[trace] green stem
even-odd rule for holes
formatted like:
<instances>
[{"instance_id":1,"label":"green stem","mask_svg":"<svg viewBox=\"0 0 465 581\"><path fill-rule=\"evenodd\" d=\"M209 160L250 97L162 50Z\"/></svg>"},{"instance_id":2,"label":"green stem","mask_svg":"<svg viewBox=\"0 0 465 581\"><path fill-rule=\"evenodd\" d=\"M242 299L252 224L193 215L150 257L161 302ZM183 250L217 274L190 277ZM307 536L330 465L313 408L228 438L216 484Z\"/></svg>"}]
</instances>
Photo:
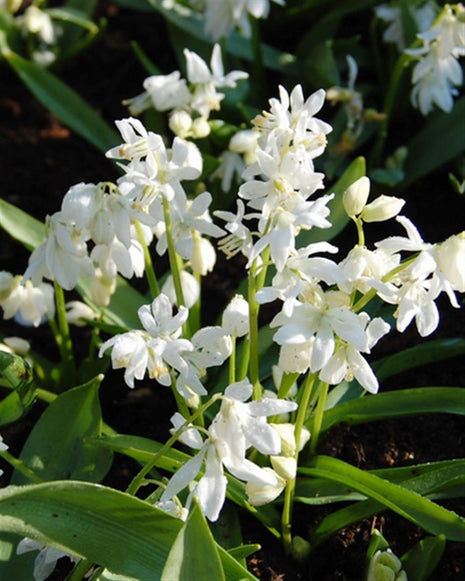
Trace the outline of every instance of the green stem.
<instances>
[{"instance_id":1,"label":"green stem","mask_svg":"<svg viewBox=\"0 0 465 581\"><path fill-rule=\"evenodd\" d=\"M191 332L193 334L200 329L201 323L201 280L202 278L200 274L194 272L194 276L197 281L199 285L200 292L198 300L196 302L189 311L189 320Z\"/></svg>"},{"instance_id":2,"label":"green stem","mask_svg":"<svg viewBox=\"0 0 465 581\"><path fill-rule=\"evenodd\" d=\"M0 451L0 457L10 464L12 467L23 475L30 481L34 483L42 483L43 481L37 474L28 467L20 460L15 457L5 450Z\"/></svg>"},{"instance_id":3,"label":"green stem","mask_svg":"<svg viewBox=\"0 0 465 581\"><path fill-rule=\"evenodd\" d=\"M248 337L245 337L240 347L242 355L237 376L239 381L241 381L246 378L249 364L250 354L250 343Z\"/></svg>"},{"instance_id":4,"label":"green stem","mask_svg":"<svg viewBox=\"0 0 465 581\"><path fill-rule=\"evenodd\" d=\"M282 524L282 537L285 548L287 552L291 552L292 538L292 531L291 527L296 478L287 481L284 498L284 502L281 522ZM299 459L301 435L305 419L312 390L316 375L312 373L308 373L303 387L303 391L297 414L295 426L295 441L296 447L294 456L297 464Z\"/></svg>"},{"instance_id":5,"label":"green stem","mask_svg":"<svg viewBox=\"0 0 465 581\"><path fill-rule=\"evenodd\" d=\"M232 351L229 360L229 384L235 383L236 379L236 338L235 336L231 336L232 344Z\"/></svg>"},{"instance_id":6,"label":"green stem","mask_svg":"<svg viewBox=\"0 0 465 581\"><path fill-rule=\"evenodd\" d=\"M167 242L171 273L173 280L176 296L177 303L178 307L185 305L185 302L183 294L181 279L177 252L176 252L172 235L172 230L169 209L169 201L163 196L163 205Z\"/></svg>"},{"instance_id":7,"label":"green stem","mask_svg":"<svg viewBox=\"0 0 465 581\"><path fill-rule=\"evenodd\" d=\"M54 283L57 314L59 331L60 331L62 346L62 354L64 361L68 364L70 368L74 369L75 365L73 351L73 347L68 322L66 317L66 313L64 292L61 286L55 281Z\"/></svg>"},{"instance_id":8,"label":"green stem","mask_svg":"<svg viewBox=\"0 0 465 581\"><path fill-rule=\"evenodd\" d=\"M65 581L81 581L92 567L94 564L90 561L86 559L81 559L75 566L71 572L67 576Z\"/></svg>"},{"instance_id":9,"label":"green stem","mask_svg":"<svg viewBox=\"0 0 465 581\"><path fill-rule=\"evenodd\" d=\"M402 54L398 59L392 73L389 86L386 94L383 111L385 116L383 120L380 124L377 139L373 148L372 161L371 167L377 167L381 161L385 142L388 134L388 129L390 118L401 77L406 66L410 61L412 57L406 54Z\"/></svg>"},{"instance_id":10,"label":"green stem","mask_svg":"<svg viewBox=\"0 0 465 581\"><path fill-rule=\"evenodd\" d=\"M158 285L157 279L153 265L152 259L147 244L146 244L142 228L140 222L136 220L134 224L136 229L138 239L143 248L145 265L145 272L149 286L152 297L153 298L157 297L160 293L160 289Z\"/></svg>"},{"instance_id":11,"label":"green stem","mask_svg":"<svg viewBox=\"0 0 465 581\"><path fill-rule=\"evenodd\" d=\"M387 282L394 276L403 270L418 258L418 254L409 258L396 267L390 271L382 278L382 282ZM371 300L375 297L377 293L376 289L372 288L355 303L352 308L353 312L357 313Z\"/></svg>"},{"instance_id":12,"label":"green stem","mask_svg":"<svg viewBox=\"0 0 465 581\"><path fill-rule=\"evenodd\" d=\"M258 323L259 305L254 298L257 290L256 288L255 269L254 270L255 261L249 272L248 281L249 324L249 378L253 386L253 399L256 400L260 399L262 394L262 387L260 383L259 374L258 336Z\"/></svg>"},{"instance_id":13,"label":"green stem","mask_svg":"<svg viewBox=\"0 0 465 581\"><path fill-rule=\"evenodd\" d=\"M153 457L151 461L146 464L133 479L127 488L126 492L131 495L135 495L143 483L145 477L155 466L157 462L174 444L182 433L190 423L194 423L197 418L201 417L206 410L218 400L222 396L219 394L214 394L210 400L200 407L191 415L190 420L173 433L173 434Z\"/></svg>"},{"instance_id":14,"label":"green stem","mask_svg":"<svg viewBox=\"0 0 465 581\"><path fill-rule=\"evenodd\" d=\"M365 246L365 239L363 227L363 221L359 218L354 217L353 220L355 222L357 230L358 238L358 244L361 248Z\"/></svg>"},{"instance_id":15,"label":"green stem","mask_svg":"<svg viewBox=\"0 0 465 581\"><path fill-rule=\"evenodd\" d=\"M253 56L252 73L250 78L253 80L254 89L253 93L254 93L257 104L262 104L264 100L265 76L263 61L262 46L260 40L260 36L259 23L257 18L250 16L249 20L251 27L251 45Z\"/></svg>"},{"instance_id":16,"label":"green stem","mask_svg":"<svg viewBox=\"0 0 465 581\"><path fill-rule=\"evenodd\" d=\"M311 435L310 449L310 453L313 454L315 453L318 442L321 429L328 390L329 386L328 383L321 382L319 388L319 394L317 406L315 412L315 417L313 427L313 431Z\"/></svg>"}]
</instances>

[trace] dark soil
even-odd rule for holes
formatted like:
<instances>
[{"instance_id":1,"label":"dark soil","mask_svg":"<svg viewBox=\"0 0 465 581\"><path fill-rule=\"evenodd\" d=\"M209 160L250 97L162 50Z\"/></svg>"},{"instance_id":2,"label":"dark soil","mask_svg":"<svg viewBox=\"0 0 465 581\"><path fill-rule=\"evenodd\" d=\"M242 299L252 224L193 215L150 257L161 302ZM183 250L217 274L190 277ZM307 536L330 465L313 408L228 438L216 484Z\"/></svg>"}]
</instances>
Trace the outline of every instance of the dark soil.
<instances>
[{"instance_id":1,"label":"dark soil","mask_svg":"<svg viewBox=\"0 0 465 581\"><path fill-rule=\"evenodd\" d=\"M1 66L0 73L2 90L0 96L0 190L4 198L42 220L59 208L62 196L72 184L82 181L93 182L116 179L118 173L105 157L71 132L41 106L8 68ZM99 12L108 19L107 30L98 43L84 54L62 66L58 74L93 106L110 123L128 115L120 100L139 94L145 74L128 44L134 37L165 73L174 68L164 25L155 13L145 14L120 9L104 1ZM284 553L279 543L248 515L241 516L245 541L261 543L262 549L248 560L249 568L259 579L278 581L311 580L320 581L358 581L363 573L366 552L372 528L377 525L389 541L394 552L400 555L425 536L423 531L401 517L387 511L343 530L319 548L303 563L292 562ZM462 457L464 449L464 421L458 416L440 414L351 427L343 425L331 430L320 443L320 452L346 461L363 469L383 468ZM118 431L165 440L172 411L171 399L162 387L156 390L143 385L131 391L123 384L120 374L114 374L102 387L102 407L105 421ZM426 241L438 241L464 228L465 200L450 192L446 176L426 180L407 195L407 213L419 227ZM386 382L380 390L433 385L465 386L463 359L454 359L444 363L427 365ZM220 258L219 269L205 282L205 292L211 306L207 322L212 323L218 311L231 295L237 282L237 269ZM450 542L431 580L463 580L465 576L465 552L460 544ZM0 255L1 267L16 274L24 271L28 254L22 247L2 233ZM464 336L464 310L453 310L446 300L441 302L442 321L439 330L432 338ZM305 538L318 522L335 508L296 506L295 533ZM22 421L4 430L4 436L13 453L18 453L40 411L39 406ZM119 456L104 483L124 489L137 466L131 461ZM419 339L413 329L385 346L381 343L374 358L415 344ZM52 343L41 341L37 332L8 325L7 333L24 336L31 340L35 349L53 350ZM443 504L465 517L464 500L454 499ZM351 234L344 234L335 243L346 245ZM55 578L63 579L65 574L60 570Z\"/></svg>"}]
</instances>

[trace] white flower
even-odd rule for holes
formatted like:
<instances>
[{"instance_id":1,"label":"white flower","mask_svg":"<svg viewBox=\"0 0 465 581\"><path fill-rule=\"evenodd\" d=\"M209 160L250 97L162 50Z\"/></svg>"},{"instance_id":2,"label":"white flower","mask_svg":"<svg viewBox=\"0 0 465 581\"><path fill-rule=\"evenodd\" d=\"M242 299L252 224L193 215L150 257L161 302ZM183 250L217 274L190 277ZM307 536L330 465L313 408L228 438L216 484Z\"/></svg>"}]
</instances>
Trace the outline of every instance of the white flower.
<instances>
[{"instance_id":1,"label":"white flower","mask_svg":"<svg viewBox=\"0 0 465 581\"><path fill-rule=\"evenodd\" d=\"M465 292L465 230L459 234L452 236L442 243L436 246L435 255L439 271L447 280L452 286L454 290L461 292Z\"/></svg>"},{"instance_id":2,"label":"white flower","mask_svg":"<svg viewBox=\"0 0 465 581\"><path fill-rule=\"evenodd\" d=\"M44 277L54 280L65 290L72 290L76 285L80 277L94 276L94 267L87 253L86 233L81 231L60 212L56 212L47 221L48 230L47 239L30 255L28 267L24 275L24 281L30 278L35 285Z\"/></svg>"},{"instance_id":3,"label":"white flower","mask_svg":"<svg viewBox=\"0 0 465 581\"><path fill-rule=\"evenodd\" d=\"M249 332L249 305L242 295L236 294L227 306L223 313L222 322L222 328L226 330L230 334L236 337L241 337L245 335Z\"/></svg>"},{"instance_id":4,"label":"white flower","mask_svg":"<svg viewBox=\"0 0 465 581\"><path fill-rule=\"evenodd\" d=\"M197 279L192 275L183 269L180 274L181 284L185 305L188 308L193 307L200 297L200 285ZM170 273L163 285L161 290L170 300L173 305L177 305L177 301L173 277Z\"/></svg>"},{"instance_id":5,"label":"white flower","mask_svg":"<svg viewBox=\"0 0 465 581\"><path fill-rule=\"evenodd\" d=\"M44 581L49 578L55 567L58 560L63 557L68 557L74 563L78 562L80 558L74 557L56 549L42 544L29 538L25 538L19 542L16 551L18 555L31 551L40 550L34 562L33 576L35 581Z\"/></svg>"},{"instance_id":6,"label":"white flower","mask_svg":"<svg viewBox=\"0 0 465 581\"><path fill-rule=\"evenodd\" d=\"M9 273L3 270L0 274L0 305L4 312L4 318L7 319L14 317L19 324L26 325L32 325L37 327L46 319L52 319L55 313L54 294L53 287L49 284L41 282L35 285L29 280L24 281L23 277L19 275L14 277Z\"/></svg>"},{"instance_id":7,"label":"white flower","mask_svg":"<svg viewBox=\"0 0 465 581\"><path fill-rule=\"evenodd\" d=\"M264 469L268 474L276 479L276 484L264 484L257 482L249 481L246 485L245 490L248 497L248 502L253 506L261 506L269 503L276 499L279 496L286 486L286 479L281 476L278 472L270 468L266 467Z\"/></svg>"},{"instance_id":8,"label":"white flower","mask_svg":"<svg viewBox=\"0 0 465 581\"><path fill-rule=\"evenodd\" d=\"M376 16L388 24L383 34L383 40L386 42L396 44L399 53L405 49L405 42L402 18L402 12L403 8L383 4L375 7ZM418 8L411 4L406 5L407 9L416 22L419 32L423 32L429 28L433 22L435 17L435 9L433 3L427 2L424 5Z\"/></svg>"},{"instance_id":9,"label":"white flower","mask_svg":"<svg viewBox=\"0 0 465 581\"><path fill-rule=\"evenodd\" d=\"M66 303L66 317L69 324L74 324L74 325L82 327L86 325L86 320L95 320L98 318L98 314L90 307L84 303L80 301L71 301Z\"/></svg>"},{"instance_id":10,"label":"white flower","mask_svg":"<svg viewBox=\"0 0 465 581\"><path fill-rule=\"evenodd\" d=\"M297 345L307 342L314 336L310 357L310 367L312 371L319 371L327 364L334 352L336 345L336 336L354 346L357 350L364 351L368 346L368 339L365 329L365 322L363 317L354 313L347 306L333 306L323 297L322 303L318 306L307 303L296 303L290 316L282 312L275 316L270 325L272 327L281 326L274 336L274 340L280 345Z\"/></svg>"},{"instance_id":11,"label":"white flower","mask_svg":"<svg viewBox=\"0 0 465 581\"><path fill-rule=\"evenodd\" d=\"M188 316L188 310L181 306L176 315L172 316L172 307L169 298L162 294L153 300L151 306L145 305L138 310L138 315L145 331L133 331L115 336L104 342L99 351L99 357L110 347L112 347L112 362L113 368L126 368L124 376L126 382L129 387L134 387L134 379L142 379L147 371L150 378L154 378L163 385L171 385L170 367L174 369L186 380L191 379L188 386L200 395L205 395L206 391L197 379L190 374L190 367L188 363L183 357L184 353L194 350L191 342L185 339L180 339L181 329Z\"/></svg>"},{"instance_id":12,"label":"white flower","mask_svg":"<svg viewBox=\"0 0 465 581\"><path fill-rule=\"evenodd\" d=\"M195 480L204 463L204 473L197 484L193 486L191 494L197 494L200 507L209 520L216 521L225 500L227 481L223 471L223 465L236 477L247 482L254 482L261 485L279 486L279 477L274 472L256 465L245 457L247 448L253 445L263 454L279 454L281 446L279 435L266 422L266 416L294 410L297 405L283 400L269 399L245 403L251 396L253 389L250 383L247 380L228 386L222 399L222 405L208 430L208 438L203 444L199 432L192 426L187 425L181 437L183 442L199 451L174 474L161 497L162 502L170 500ZM171 418L176 430L183 425L178 414Z\"/></svg>"},{"instance_id":13,"label":"white flower","mask_svg":"<svg viewBox=\"0 0 465 581\"><path fill-rule=\"evenodd\" d=\"M46 44L52 45L55 41L55 33L52 21L48 13L31 4L25 11L22 17L18 19L20 24L30 33L35 35Z\"/></svg>"},{"instance_id":14,"label":"white flower","mask_svg":"<svg viewBox=\"0 0 465 581\"><path fill-rule=\"evenodd\" d=\"M413 88L411 98L413 105L419 108L423 115L427 115L432 109L434 103L445 112L450 112L453 107L453 96L458 94L457 87L462 84L463 77L462 70L457 59L465 54L465 39L463 19L465 9L462 4L446 5L432 27L428 30L418 35L424 44L422 48L406 50L406 53L420 58L419 62L414 66L412 77Z\"/></svg>"}]
</instances>

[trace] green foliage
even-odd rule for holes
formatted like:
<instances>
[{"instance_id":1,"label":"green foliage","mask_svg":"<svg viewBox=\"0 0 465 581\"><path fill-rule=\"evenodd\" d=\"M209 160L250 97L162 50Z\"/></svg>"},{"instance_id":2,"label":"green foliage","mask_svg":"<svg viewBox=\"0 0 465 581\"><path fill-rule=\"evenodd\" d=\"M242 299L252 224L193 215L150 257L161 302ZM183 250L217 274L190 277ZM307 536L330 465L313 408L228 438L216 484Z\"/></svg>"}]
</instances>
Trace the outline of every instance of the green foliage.
<instances>
[{"instance_id":1,"label":"green foliage","mask_svg":"<svg viewBox=\"0 0 465 581\"><path fill-rule=\"evenodd\" d=\"M99 482L106 474L111 464L112 456L110 452L90 445L85 441L88 436L99 436L103 428L98 393L98 388L104 376L99 376L85 385L73 388L57 397L43 413L35 425L24 446L19 459L44 480L56 480L69 479ZM28 484L27 478L16 470L12 479L13 484Z\"/></svg>"},{"instance_id":2,"label":"green foliage","mask_svg":"<svg viewBox=\"0 0 465 581\"><path fill-rule=\"evenodd\" d=\"M50 72L23 58L9 49L5 47L2 51L3 56L21 79L28 87L38 100L63 122L79 135L86 139L100 151L105 152L119 142L119 137L95 111L74 91Z\"/></svg>"},{"instance_id":3,"label":"green foliage","mask_svg":"<svg viewBox=\"0 0 465 581\"><path fill-rule=\"evenodd\" d=\"M4 397L0 402L0 426L14 422L26 414L34 404L36 399L35 386L33 378L32 370L26 361L21 357L0 350L0 377L2 378L4 387L8 387L13 392Z\"/></svg>"},{"instance_id":4,"label":"green foliage","mask_svg":"<svg viewBox=\"0 0 465 581\"><path fill-rule=\"evenodd\" d=\"M138 499L121 492L96 484L84 482L56 480L42 484L18 487L10 486L0 491L0 527L4 531L34 538L45 544L104 566L113 573L124 575L144 581L160 578L170 547L182 525L180 521Z\"/></svg>"}]
</instances>

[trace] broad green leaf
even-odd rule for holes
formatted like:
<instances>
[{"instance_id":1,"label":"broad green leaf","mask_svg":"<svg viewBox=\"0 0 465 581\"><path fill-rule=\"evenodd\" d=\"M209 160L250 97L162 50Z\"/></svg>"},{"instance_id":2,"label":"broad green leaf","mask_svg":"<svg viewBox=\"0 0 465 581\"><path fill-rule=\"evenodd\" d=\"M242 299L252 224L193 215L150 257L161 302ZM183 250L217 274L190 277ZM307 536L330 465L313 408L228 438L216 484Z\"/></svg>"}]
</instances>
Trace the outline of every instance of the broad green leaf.
<instances>
[{"instance_id":1,"label":"broad green leaf","mask_svg":"<svg viewBox=\"0 0 465 581\"><path fill-rule=\"evenodd\" d=\"M380 510L383 506L396 512L432 534L443 534L450 540L465 541L465 519L421 496L427 491L444 484L438 484L439 477L437 473L430 473L416 479L414 483L405 482L400 486L359 469L347 463L337 459L325 456L316 456L309 464L306 474L339 482L365 495L370 499L341 510L326 517L312 534L312 543L317 544L341 528L352 522L357 521ZM450 470L446 468L448 481L464 478L462 467L455 478L451 478ZM411 485L416 491L405 487Z\"/></svg>"},{"instance_id":2,"label":"broad green leaf","mask_svg":"<svg viewBox=\"0 0 465 581\"><path fill-rule=\"evenodd\" d=\"M443 534L435 537L428 537L422 540L418 543L401 558L403 568L407 575L409 581L427 581L439 562L443 554L446 543L446 538Z\"/></svg>"},{"instance_id":3,"label":"broad green leaf","mask_svg":"<svg viewBox=\"0 0 465 581\"><path fill-rule=\"evenodd\" d=\"M106 435L100 438L91 438L90 442L95 445L99 445L131 457L143 464L152 461L153 457L163 445L147 438L116 434L118 435ZM275 536L279 537L280 517L274 506L268 505L257 508L248 504L244 484L232 476L227 474L228 481L227 496L238 505L244 507L265 525ZM158 458L155 466L173 472L188 460L190 456L173 448Z\"/></svg>"},{"instance_id":4,"label":"broad green leaf","mask_svg":"<svg viewBox=\"0 0 465 581\"><path fill-rule=\"evenodd\" d=\"M232 557L239 561L239 560L244 559L249 556L255 552L259 551L262 547L258 544L246 544L248 545L243 545L226 550Z\"/></svg>"},{"instance_id":5,"label":"broad green leaf","mask_svg":"<svg viewBox=\"0 0 465 581\"><path fill-rule=\"evenodd\" d=\"M22 487L10 486L0 491L0 531L31 537L45 544L89 560L107 568L110 572L135 578L139 581L152 581L160 578L169 551L183 523L141 500L118 491L100 485L75 481L57 481Z\"/></svg>"},{"instance_id":6,"label":"broad green leaf","mask_svg":"<svg viewBox=\"0 0 465 581\"><path fill-rule=\"evenodd\" d=\"M4 352L0 350L0 376L6 384L13 391L0 401L0 426L14 422L20 418L28 412L36 400L35 387L32 372L27 362L20 356Z\"/></svg>"},{"instance_id":7,"label":"broad green leaf","mask_svg":"<svg viewBox=\"0 0 465 581\"><path fill-rule=\"evenodd\" d=\"M327 205L330 210L330 219L332 226L327 229L314 228L308 231L302 231L299 236L298 241L299 247L303 247L311 243L326 240L330 240L343 230L350 220L342 204L342 195L347 188L358 179L366 174L366 165L364 157L358 157L350 164L336 183L326 191L335 194L334 198Z\"/></svg>"},{"instance_id":8,"label":"broad green leaf","mask_svg":"<svg viewBox=\"0 0 465 581\"><path fill-rule=\"evenodd\" d=\"M402 188L428 174L465 151L465 141L463 137L463 120L465 116L465 96L455 103L451 113L441 113L429 120L425 128L421 131L407 144L408 154L404 168L405 177Z\"/></svg>"},{"instance_id":9,"label":"broad green leaf","mask_svg":"<svg viewBox=\"0 0 465 581\"><path fill-rule=\"evenodd\" d=\"M73 90L50 72L21 57L8 49L3 49L3 55L20 78L37 98L46 108L78 134L87 140L98 149L103 152L118 144L121 140L117 133Z\"/></svg>"},{"instance_id":10,"label":"broad green leaf","mask_svg":"<svg viewBox=\"0 0 465 581\"><path fill-rule=\"evenodd\" d=\"M0 579L7 580L13 580L18 581L31 579L34 563L37 553L31 552L20 555L15 554L17 546L23 537L11 533L1 532L0 535Z\"/></svg>"},{"instance_id":11,"label":"broad green leaf","mask_svg":"<svg viewBox=\"0 0 465 581\"><path fill-rule=\"evenodd\" d=\"M172 546L161 577L161 581L187 581L191 579L214 579L218 581L225 581L225 575L216 543L198 504L194 504L185 523Z\"/></svg>"},{"instance_id":12,"label":"broad green leaf","mask_svg":"<svg viewBox=\"0 0 465 581\"><path fill-rule=\"evenodd\" d=\"M450 498L455 496L455 489L462 473L465 474L465 460L448 460L418 465L374 470L367 472L385 480L409 487L413 487L416 492L420 491L433 499L442 498ZM365 500L366 496L353 490L345 484L337 482L329 482L324 478L307 477L306 467L301 467L299 471L299 477L296 483L296 500L305 504L319 505L356 500Z\"/></svg>"},{"instance_id":13,"label":"broad green leaf","mask_svg":"<svg viewBox=\"0 0 465 581\"><path fill-rule=\"evenodd\" d=\"M374 555L378 550L383 551L389 548L389 544L382 534L376 529L372 530L372 534L367 552L367 559L368 564L371 559L372 559Z\"/></svg>"},{"instance_id":14,"label":"broad green leaf","mask_svg":"<svg viewBox=\"0 0 465 581\"><path fill-rule=\"evenodd\" d=\"M62 394L51 403L36 423L27 440L19 458L43 480L67 479L100 481L109 469L112 458L111 452L88 444L82 441L88 436L99 436L102 430L102 422L100 406L98 399L98 388L104 376L99 376L83 386L76 387ZM25 484L29 481L20 472L14 471L12 484Z\"/></svg>"},{"instance_id":15,"label":"broad green leaf","mask_svg":"<svg viewBox=\"0 0 465 581\"><path fill-rule=\"evenodd\" d=\"M32 250L41 244L45 237L45 227L43 223L22 210L0 198L0 227L4 229L11 237L20 242L29 250Z\"/></svg>"},{"instance_id":16,"label":"broad green leaf","mask_svg":"<svg viewBox=\"0 0 465 581\"><path fill-rule=\"evenodd\" d=\"M325 411L321 430L325 431L334 425L344 422L349 425L353 425L386 419L420 414L439 413L449 413L461 415L465 415L465 388L445 387L427 387L423 388L415 388L382 393L348 401L333 408ZM313 421L311 417L307 423L307 427L312 431Z\"/></svg>"},{"instance_id":17,"label":"broad green leaf","mask_svg":"<svg viewBox=\"0 0 465 581\"><path fill-rule=\"evenodd\" d=\"M439 361L449 358L461 356L465 354L465 339L456 338L454 339L442 339L425 342L413 347L396 353L374 362L372 366L378 379L382 380L407 370L419 367L423 365Z\"/></svg>"}]
</instances>

